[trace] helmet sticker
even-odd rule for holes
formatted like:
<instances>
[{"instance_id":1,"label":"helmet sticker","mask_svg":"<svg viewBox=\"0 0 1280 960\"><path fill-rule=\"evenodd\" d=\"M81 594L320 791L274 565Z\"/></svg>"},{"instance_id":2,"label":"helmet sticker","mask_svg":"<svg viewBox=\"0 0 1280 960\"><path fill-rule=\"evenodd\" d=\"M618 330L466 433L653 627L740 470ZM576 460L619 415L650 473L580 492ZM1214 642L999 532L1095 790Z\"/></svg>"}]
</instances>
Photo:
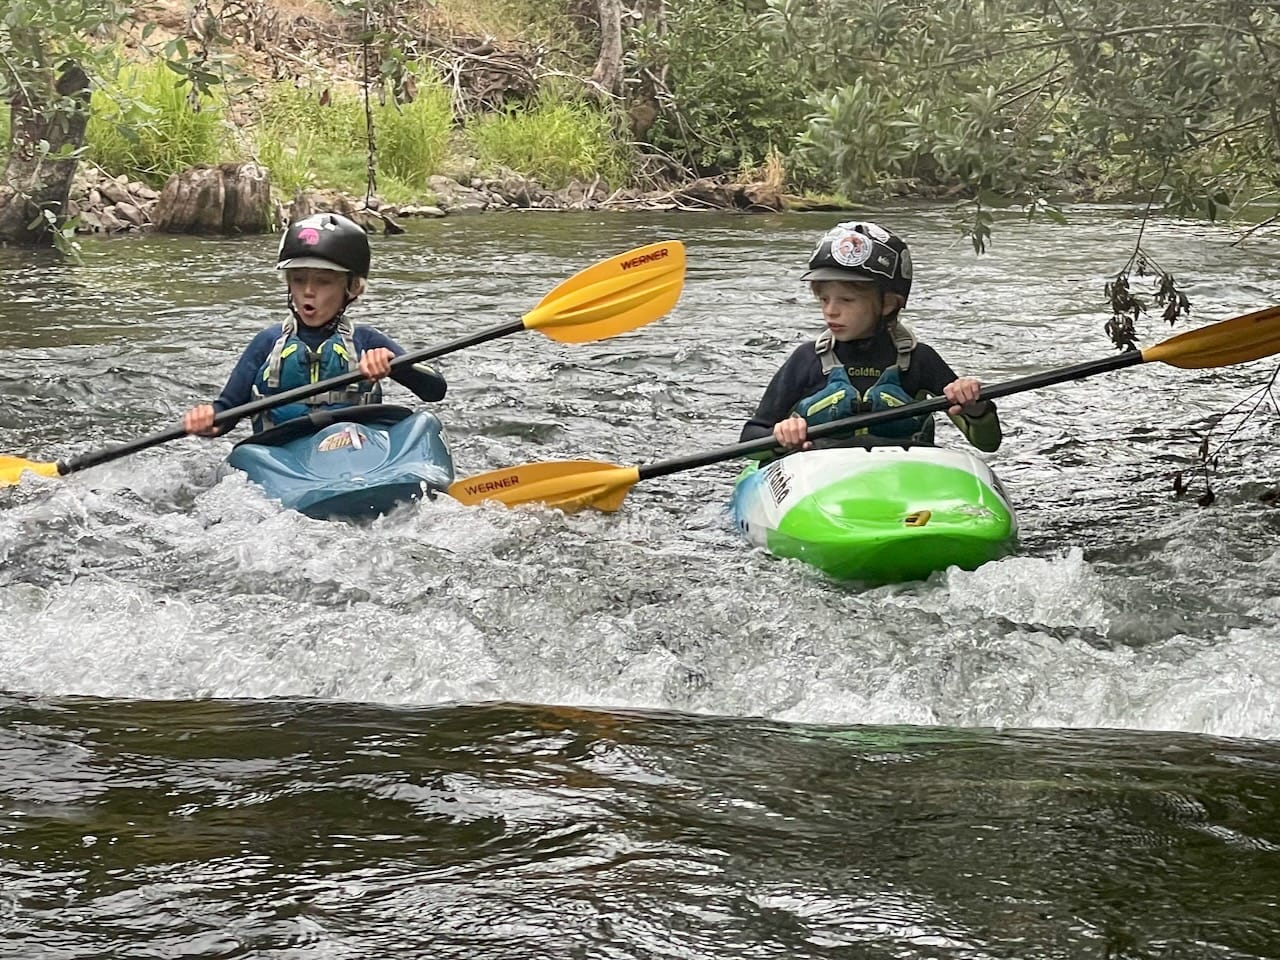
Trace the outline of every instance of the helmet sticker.
<instances>
[{"instance_id":1,"label":"helmet sticker","mask_svg":"<svg viewBox=\"0 0 1280 960\"><path fill-rule=\"evenodd\" d=\"M862 227L864 231L874 239L884 242L889 242L891 235L889 232L878 224L873 222L860 222L858 225Z\"/></svg>"},{"instance_id":2,"label":"helmet sticker","mask_svg":"<svg viewBox=\"0 0 1280 960\"><path fill-rule=\"evenodd\" d=\"M871 280L879 284L881 288L899 294L905 303L912 286L913 262L906 243L891 231L876 223L868 221L843 221L828 229L818 242L809 260L808 269L799 279L811 282L849 277L853 282Z\"/></svg>"},{"instance_id":3,"label":"helmet sticker","mask_svg":"<svg viewBox=\"0 0 1280 960\"><path fill-rule=\"evenodd\" d=\"M898 255L886 246L875 244L872 256L868 258L866 267L869 271L882 275L891 279L894 275L895 269L899 261Z\"/></svg>"},{"instance_id":4,"label":"helmet sticker","mask_svg":"<svg viewBox=\"0 0 1280 960\"><path fill-rule=\"evenodd\" d=\"M300 243L309 246L313 246L320 242L320 234L314 227L308 227L299 230L297 236Z\"/></svg>"},{"instance_id":5,"label":"helmet sticker","mask_svg":"<svg viewBox=\"0 0 1280 960\"><path fill-rule=\"evenodd\" d=\"M861 233L841 231L838 235L832 237L830 243L831 255L836 262L847 267L855 267L863 265L871 255L873 248L873 242Z\"/></svg>"},{"instance_id":6,"label":"helmet sticker","mask_svg":"<svg viewBox=\"0 0 1280 960\"><path fill-rule=\"evenodd\" d=\"M322 440L317 446L317 452L331 452L349 447L361 448L368 437L351 427L330 435Z\"/></svg>"}]
</instances>

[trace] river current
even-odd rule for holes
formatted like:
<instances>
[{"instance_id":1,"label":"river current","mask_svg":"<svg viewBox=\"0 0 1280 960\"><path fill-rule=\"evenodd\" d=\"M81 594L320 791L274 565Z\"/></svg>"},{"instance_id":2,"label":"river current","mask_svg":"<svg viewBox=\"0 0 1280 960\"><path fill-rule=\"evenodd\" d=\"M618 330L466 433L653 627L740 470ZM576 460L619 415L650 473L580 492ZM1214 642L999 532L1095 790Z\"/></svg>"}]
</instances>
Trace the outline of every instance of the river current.
<instances>
[{"instance_id":1,"label":"river current","mask_svg":"<svg viewBox=\"0 0 1280 960\"><path fill-rule=\"evenodd\" d=\"M1280 600L1277 596L1276 403L1265 391L1275 360L1194 372L1154 363L1002 399L1005 445L988 458L1018 507L1023 542L1016 556L916 583L864 588L743 546L724 509L739 463L716 464L635 485L618 514L461 506L443 498L358 526L287 513L222 463L233 439L185 439L56 480L32 478L0 491L0 957L1156 958L1280 958ZM690 257L684 295L668 317L613 340L562 345L530 330L442 358L450 393L439 405L460 476L525 462L580 458L636 465L732 444L776 366L821 323L799 275L815 238L840 215L507 214L413 223L405 235L375 238L372 287L351 313L416 349L520 317L562 279L598 260L657 239L682 239ZM167 427L192 403L214 396L249 337L284 313L272 237L86 239L82 264L0 249L0 328L9 343L0 382L0 452L43 462L121 442ZM906 320L959 371L992 383L1110 355L1102 288L1132 252L1140 220L1129 207L1075 207L1063 226L1008 216L981 258L956 231L950 207L914 206L875 212L912 244L917 278ZM1153 221L1143 246L1188 289L1197 325L1277 303L1280 243L1206 223ZM1205 434L1218 457L1208 508L1196 455ZM1143 346L1176 334L1153 310L1138 322ZM942 421L941 442L964 442Z\"/></svg>"}]
</instances>

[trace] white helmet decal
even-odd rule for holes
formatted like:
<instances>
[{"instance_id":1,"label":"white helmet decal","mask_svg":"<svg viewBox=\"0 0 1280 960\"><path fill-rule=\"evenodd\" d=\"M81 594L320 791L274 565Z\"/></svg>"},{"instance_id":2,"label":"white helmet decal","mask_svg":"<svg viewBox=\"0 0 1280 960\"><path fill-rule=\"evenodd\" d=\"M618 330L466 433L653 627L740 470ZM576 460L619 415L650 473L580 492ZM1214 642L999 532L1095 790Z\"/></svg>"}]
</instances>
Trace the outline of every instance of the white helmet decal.
<instances>
[{"instance_id":1,"label":"white helmet decal","mask_svg":"<svg viewBox=\"0 0 1280 960\"><path fill-rule=\"evenodd\" d=\"M857 267L866 263L872 252L873 244L866 236L860 233L850 231L848 232L833 232L830 249L832 257L840 264L847 267Z\"/></svg>"},{"instance_id":2,"label":"white helmet decal","mask_svg":"<svg viewBox=\"0 0 1280 960\"><path fill-rule=\"evenodd\" d=\"M848 224L850 229L857 225L862 226L865 232L875 239L884 242L889 241L891 234L878 224L873 222L862 221Z\"/></svg>"}]
</instances>

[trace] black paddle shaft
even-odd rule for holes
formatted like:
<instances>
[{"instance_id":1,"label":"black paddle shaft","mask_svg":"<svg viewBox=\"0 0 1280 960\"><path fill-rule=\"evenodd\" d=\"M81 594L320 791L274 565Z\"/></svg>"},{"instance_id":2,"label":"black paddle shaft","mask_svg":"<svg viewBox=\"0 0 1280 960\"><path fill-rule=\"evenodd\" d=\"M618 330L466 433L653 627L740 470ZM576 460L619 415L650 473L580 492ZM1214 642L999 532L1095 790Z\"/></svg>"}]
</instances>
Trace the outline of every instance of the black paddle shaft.
<instances>
[{"instance_id":1,"label":"black paddle shaft","mask_svg":"<svg viewBox=\"0 0 1280 960\"><path fill-rule=\"evenodd\" d=\"M358 370L258 399L214 415L214 426L220 426L235 422L258 413L356 383L364 379ZM186 431L180 425L126 443L79 455L57 464L59 474L64 475L139 452L187 436ZM405 353L391 360L392 369L427 360L508 335L525 329L523 319L490 328L442 345Z\"/></svg>"},{"instance_id":2,"label":"black paddle shaft","mask_svg":"<svg viewBox=\"0 0 1280 960\"><path fill-rule=\"evenodd\" d=\"M1041 373L982 388L979 399L992 399L1123 368L1143 362L1142 351L1130 350L1114 356ZM685 470L760 453L784 451L771 436L699 454L662 461L640 467L638 471L640 480L652 479ZM945 410L952 405L944 396L903 405L893 409L855 415L810 428L807 432L808 439L815 439L896 420Z\"/></svg>"}]
</instances>

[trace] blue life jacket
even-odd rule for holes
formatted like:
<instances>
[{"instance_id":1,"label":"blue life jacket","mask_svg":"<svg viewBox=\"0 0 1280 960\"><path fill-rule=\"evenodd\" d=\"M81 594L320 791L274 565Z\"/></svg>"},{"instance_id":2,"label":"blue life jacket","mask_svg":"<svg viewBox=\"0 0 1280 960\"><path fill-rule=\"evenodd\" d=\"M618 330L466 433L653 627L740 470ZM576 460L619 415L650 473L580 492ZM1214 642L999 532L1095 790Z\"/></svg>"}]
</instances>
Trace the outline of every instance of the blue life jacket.
<instances>
[{"instance_id":1,"label":"blue life jacket","mask_svg":"<svg viewBox=\"0 0 1280 960\"><path fill-rule=\"evenodd\" d=\"M861 397L852 384L843 365L837 365L829 372L826 385L818 391L802 399L796 405L792 413L802 416L811 427L851 416L861 409Z\"/></svg>"},{"instance_id":2,"label":"blue life jacket","mask_svg":"<svg viewBox=\"0 0 1280 960\"><path fill-rule=\"evenodd\" d=\"M901 371L896 365L884 370L876 382L864 393L863 398L869 405L870 411L877 412L892 409L913 402L913 398L906 392L901 383ZM869 430L874 435L892 438L910 438L921 432L929 415L921 415L914 417L905 417L872 426Z\"/></svg>"},{"instance_id":3,"label":"blue life jacket","mask_svg":"<svg viewBox=\"0 0 1280 960\"><path fill-rule=\"evenodd\" d=\"M253 392L255 399L268 396L359 370L358 353L354 344L352 325L344 318L340 319L333 334L312 350L297 334L296 318L291 317L282 326L282 333L255 378ZM366 380L362 380L343 389L329 391L265 411L253 418L254 431L259 432L294 418L304 416L313 409L330 409L381 402L381 386Z\"/></svg>"},{"instance_id":4,"label":"blue life jacket","mask_svg":"<svg viewBox=\"0 0 1280 960\"><path fill-rule=\"evenodd\" d=\"M897 363L883 371L875 383L860 395L849 379L845 368L835 356L835 340L828 331L815 340L815 348L821 358L823 372L827 374L827 383L822 389L796 403L793 413L803 416L810 427L831 422L862 412L875 412L895 408L915 401L902 386L900 374L909 367L912 351L918 342L911 330L895 319L889 328L899 355ZM906 439L920 434L931 420L928 414L885 422L856 432L896 439Z\"/></svg>"}]
</instances>

